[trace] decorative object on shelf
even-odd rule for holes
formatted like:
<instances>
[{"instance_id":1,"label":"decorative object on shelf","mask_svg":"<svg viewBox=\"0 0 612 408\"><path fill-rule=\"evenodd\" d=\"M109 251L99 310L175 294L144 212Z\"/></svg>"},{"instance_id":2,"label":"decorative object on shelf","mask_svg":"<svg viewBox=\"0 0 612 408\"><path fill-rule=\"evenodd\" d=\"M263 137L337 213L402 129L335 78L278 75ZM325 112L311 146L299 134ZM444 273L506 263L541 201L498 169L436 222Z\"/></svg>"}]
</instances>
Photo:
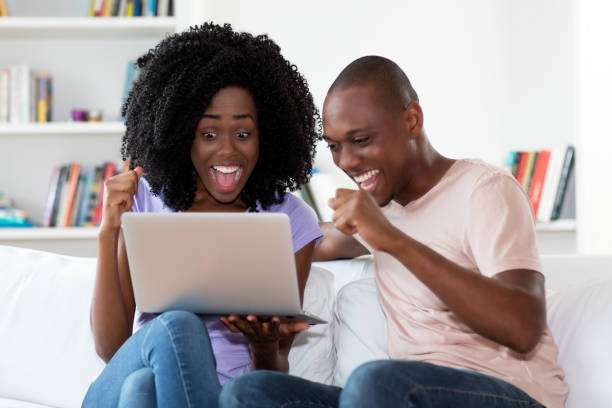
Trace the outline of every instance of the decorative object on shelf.
<instances>
[{"instance_id":1,"label":"decorative object on shelf","mask_svg":"<svg viewBox=\"0 0 612 408\"><path fill-rule=\"evenodd\" d=\"M88 113L88 121L91 122L101 122L103 117L102 111L97 109L95 110L90 110Z\"/></svg>"},{"instance_id":2,"label":"decorative object on shelf","mask_svg":"<svg viewBox=\"0 0 612 408\"><path fill-rule=\"evenodd\" d=\"M529 151L512 151L507 154L506 166L528 194L536 220L544 223L559 219L575 219L575 187L574 164L575 148L568 144L551 150Z\"/></svg>"},{"instance_id":3,"label":"decorative object on shelf","mask_svg":"<svg viewBox=\"0 0 612 408\"><path fill-rule=\"evenodd\" d=\"M0 227L9 227L13 228L22 227L32 227L32 224L28 221L28 217L25 211L14 208L12 201L2 193L0 191Z\"/></svg>"},{"instance_id":4,"label":"decorative object on shelf","mask_svg":"<svg viewBox=\"0 0 612 408\"><path fill-rule=\"evenodd\" d=\"M173 0L91 0L90 6L88 10L88 16L93 17L142 17L173 16Z\"/></svg>"},{"instance_id":5,"label":"decorative object on shelf","mask_svg":"<svg viewBox=\"0 0 612 408\"><path fill-rule=\"evenodd\" d=\"M99 109L91 110L76 108L71 110L71 120L74 122L101 122L103 117L102 110Z\"/></svg>"},{"instance_id":6,"label":"decorative object on shelf","mask_svg":"<svg viewBox=\"0 0 612 408\"><path fill-rule=\"evenodd\" d=\"M52 99L53 94L52 77L45 71L33 71L26 65L19 65L4 69L0 69L0 123L5 123L20 124L34 122L46 123L52 120Z\"/></svg>"},{"instance_id":7,"label":"decorative object on shelf","mask_svg":"<svg viewBox=\"0 0 612 408\"><path fill-rule=\"evenodd\" d=\"M104 192L104 184L108 179L116 174L116 163L108 162L90 168L86 168L78 163L74 162L54 168L52 173L49 186L49 190L42 224L46 227L97 226L101 222L102 208L102 200Z\"/></svg>"},{"instance_id":8,"label":"decorative object on shelf","mask_svg":"<svg viewBox=\"0 0 612 408\"><path fill-rule=\"evenodd\" d=\"M72 121L77 122L87 122L88 120L89 115L88 114L88 110L84 109L72 109L71 112L71 117Z\"/></svg>"}]
</instances>

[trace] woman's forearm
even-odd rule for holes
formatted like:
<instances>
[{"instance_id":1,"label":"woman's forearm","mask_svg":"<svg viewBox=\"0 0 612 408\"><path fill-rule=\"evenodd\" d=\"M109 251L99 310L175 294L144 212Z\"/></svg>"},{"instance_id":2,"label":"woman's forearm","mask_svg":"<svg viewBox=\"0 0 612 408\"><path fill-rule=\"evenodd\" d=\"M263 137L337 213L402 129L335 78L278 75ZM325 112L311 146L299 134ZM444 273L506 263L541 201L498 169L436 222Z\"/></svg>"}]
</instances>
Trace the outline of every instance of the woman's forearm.
<instances>
[{"instance_id":1,"label":"woman's forearm","mask_svg":"<svg viewBox=\"0 0 612 408\"><path fill-rule=\"evenodd\" d=\"M116 351L130 335L131 329L127 314L127 310L122 297L118 268L118 245L119 230L100 230L98 244L98 257L94 291L91 309L91 325L97 353L107 362Z\"/></svg>"},{"instance_id":2,"label":"woman's forearm","mask_svg":"<svg viewBox=\"0 0 612 408\"><path fill-rule=\"evenodd\" d=\"M275 342L267 344L255 346L251 344L250 348L252 361L252 367L256 370L269 370L287 373L289 369L289 364L287 356L280 352L279 342Z\"/></svg>"}]
</instances>

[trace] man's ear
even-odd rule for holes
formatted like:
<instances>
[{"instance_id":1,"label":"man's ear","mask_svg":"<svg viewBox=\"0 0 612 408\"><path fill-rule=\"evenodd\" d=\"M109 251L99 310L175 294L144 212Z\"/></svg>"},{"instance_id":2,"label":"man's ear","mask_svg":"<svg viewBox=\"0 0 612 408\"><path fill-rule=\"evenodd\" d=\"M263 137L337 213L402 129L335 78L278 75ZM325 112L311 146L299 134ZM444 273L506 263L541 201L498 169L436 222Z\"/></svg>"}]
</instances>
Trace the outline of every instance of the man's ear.
<instances>
[{"instance_id":1,"label":"man's ear","mask_svg":"<svg viewBox=\"0 0 612 408\"><path fill-rule=\"evenodd\" d=\"M421 135L423 127L423 113L419 103L417 101L413 101L408 103L403 112L403 116L404 122L408 131L412 135Z\"/></svg>"}]
</instances>

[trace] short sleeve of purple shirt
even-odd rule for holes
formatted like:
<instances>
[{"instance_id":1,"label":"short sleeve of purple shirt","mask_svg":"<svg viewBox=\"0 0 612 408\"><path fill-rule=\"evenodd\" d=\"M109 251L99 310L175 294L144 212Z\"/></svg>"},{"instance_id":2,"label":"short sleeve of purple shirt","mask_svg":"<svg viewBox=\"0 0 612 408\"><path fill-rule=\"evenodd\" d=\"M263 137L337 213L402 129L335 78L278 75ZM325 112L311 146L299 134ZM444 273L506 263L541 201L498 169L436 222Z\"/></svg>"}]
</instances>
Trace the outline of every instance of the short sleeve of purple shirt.
<instances>
[{"instance_id":1,"label":"short sleeve of purple shirt","mask_svg":"<svg viewBox=\"0 0 612 408\"><path fill-rule=\"evenodd\" d=\"M251 361L247 341L241 333L232 333L221 323L218 316L202 315L201 318L208 330L217 363L217 373L222 386L233 378L250 370ZM259 212L283 212L289 216L291 229L294 254L312 241L318 242L322 236L322 231L319 226L314 210L293 194L287 193L282 203L274 205L265 210L258 206ZM141 213L152 212L174 212L173 210L165 206L162 199L151 192L150 187L145 178L141 177L139 181L137 192L134 197L132 211ZM155 317L155 315L137 312L136 325L137 329L147 322Z\"/></svg>"}]
</instances>

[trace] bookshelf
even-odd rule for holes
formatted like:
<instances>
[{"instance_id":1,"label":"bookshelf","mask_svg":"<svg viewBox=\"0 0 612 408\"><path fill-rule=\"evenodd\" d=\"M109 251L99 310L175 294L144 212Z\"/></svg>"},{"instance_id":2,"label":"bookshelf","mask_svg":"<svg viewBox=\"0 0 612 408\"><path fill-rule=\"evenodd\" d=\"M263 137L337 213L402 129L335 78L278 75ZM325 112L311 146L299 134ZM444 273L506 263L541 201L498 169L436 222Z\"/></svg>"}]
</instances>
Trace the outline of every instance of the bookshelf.
<instances>
[{"instance_id":1,"label":"bookshelf","mask_svg":"<svg viewBox=\"0 0 612 408\"><path fill-rule=\"evenodd\" d=\"M89 1L60 1L47 5L34 0L20 0L12 3L15 16L0 18L0 69L23 64L34 70L46 70L53 76L53 123L0 124L0 190L14 201L16 207L27 211L32 221L37 225L42 221L53 167L73 161L89 166L108 161L120 161L120 140L126 128L119 117L128 61L136 59L166 36L177 30L177 18L170 17L85 17ZM36 227L31 228L0 228L0 245L12 245L56 252L69 255L96 256L97 227L46 228ZM102 122L70 122L70 112L72 108L101 110L103 114Z\"/></svg>"},{"instance_id":2,"label":"bookshelf","mask_svg":"<svg viewBox=\"0 0 612 408\"><path fill-rule=\"evenodd\" d=\"M35 39L46 36L63 37L96 37L100 36L121 38L130 37L141 37L162 36L169 32L173 32L176 25L175 17L101 17L97 18L85 17L5 17L0 20L0 38L21 38L31 38Z\"/></svg>"},{"instance_id":3,"label":"bookshelf","mask_svg":"<svg viewBox=\"0 0 612 408\"><path fill-rule=\"evenodd\" d=\"M102 122L98 123L80 122L52 122L48 123L11 124L0 125L0 137L20 137L40 135L74 135L78 136L97 135L106 135L117 136L123 134L125 127L122 122Z\"/></svg>"}]
</instances>

